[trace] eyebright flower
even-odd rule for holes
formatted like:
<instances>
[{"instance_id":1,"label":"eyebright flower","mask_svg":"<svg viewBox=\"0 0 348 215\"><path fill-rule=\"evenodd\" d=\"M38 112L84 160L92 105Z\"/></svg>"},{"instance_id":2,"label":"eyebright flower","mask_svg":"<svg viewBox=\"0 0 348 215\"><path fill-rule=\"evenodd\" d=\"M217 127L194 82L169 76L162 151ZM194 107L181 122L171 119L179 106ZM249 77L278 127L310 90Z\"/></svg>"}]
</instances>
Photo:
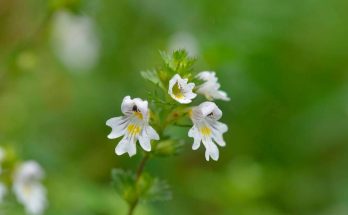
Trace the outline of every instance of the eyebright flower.
<instances>
[{"instance_id":1,"label":"eyebright flower","mask_svg":"<svg viewBox=\"0 0 348 215\"><path fill-rule=\"evenodd\" d=\"M220 86L219 82L218 84L218 79L216 76L215 72L203 71L198 74L197 77L198 78L204 81L204 83L197 87L197 93L204 95L208 100L220 99L222 100L229 101L230 99L227 94L226 92L219 90Z\"/></svg>"},{"instance_id":2,"label":"eyebright flower","mask_svg":"<svg viewBox=\"0 0 348 215\"><path fill-rule=\"evenodd\" d=\"M38 215L42 214L45 208L47 203L46 196L46 190L41 183L41 181L44 177L44 173L41 167L37 162L33 161L28 161L21 164L16 170L14 177L13 190L19 202L24 205L25 209L28 214Z\"/></svg>"},{"instance_id":3,"label":"eyebright flower","mask_svg":"<svg viewBox=\"0 0 348 215\"><path fill-rule=\"evenodd\" d=\"M192 148L193 150L197 150L200 146L202 141L206 149L205 156L206 160L209 161L210 157L214 160L218 160L219 156L219 152L218 148L216 144L223 147L226 145L223 137L223 133L227 132L228 128L227 125L217 121L222 117L222 111L218 108L216 104L212 102L204 102L198 106L193 108L190 114L191 119L194 125L189 131L188 136L194 138L194 142Z\"/></svg>"},{"instance_id":4,"label":"eyebright flower","mask_svg":"<svg viewBox=\"0 0 348 215\"><path fill-rule=\"evenodd\" d=\"M140 146L146 151L151 151L151 140L159 140L159 136L155 130L149 125L149 117L148 102L138 98L131 99L131 96L126 96L123 100L121 107L121 110L124 116L111 118L105 123L112 128L112 132L108 136L109 139L114 139L123 136L122 140L119 143L115 149L115 154L120 155L128 153L130 157L136 154L136 143L139 139Z\"/></svg>"},{"instance_id":5,"label":"eyebright flower","mask_svg":"<svg viewBox=\"0 0 348 215\"><path fill-rule=\"evenodd\" d=\"M192 91L195 86L195 84L193 83L188 83L188 79L184 79L178 74L177 74L173 76L169 83L169 88L168 92L171 96L174 99L180 103L185 104L191 103L193 98L195 98L197 95L194 93Z\"/></svg>"},{"instance_id":6,"label":"eyebright flower","mask_svg":"<svg viewBox=\"0 0 348 215\"><path fill-rule=\"evenodd\" d=\"M100 42L96 31L96 27L94 21L91 17L83 15L76 15L72 13L65 11L61 11L56 13L53 19L52 38L52 44L55 52L64 65L72 71L88 71L94 68L97 63L98 63L100 55Z\"/></svg>"}]
</instances>

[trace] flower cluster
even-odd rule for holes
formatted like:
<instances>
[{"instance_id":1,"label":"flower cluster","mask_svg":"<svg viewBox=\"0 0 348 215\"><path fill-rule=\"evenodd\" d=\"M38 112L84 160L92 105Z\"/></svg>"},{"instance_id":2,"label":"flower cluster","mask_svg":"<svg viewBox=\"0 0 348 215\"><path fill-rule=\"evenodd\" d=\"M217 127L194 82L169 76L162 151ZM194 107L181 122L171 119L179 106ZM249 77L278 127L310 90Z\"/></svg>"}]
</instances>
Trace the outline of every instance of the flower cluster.
<instances>
[{"instance_id":1,"label":"flower cluster","mask_svg":"<svg viewBox=\"0 0 348 215\"><path fill-rule=\"evenodd\" d=\"M161 54L164 61L164 66L156 70L143 72L142 75L156 86L155 93L153 93L150 102L137 98L132 99L129 95L125 97L121 105L121 109L123 116L112 118L106 121L106 125L111 127L112 131L108 136L109 139L122 138L115 149L115 154L120 155L127 153L130 157L136 154L136 142L139 142L142 149L148 152L152 150L151 140L169 139L164 132L167 127L171 125L178 125L179 121L188 116L193 124L191 128L188 132L188 136L194 139L192 149L195 150L199 148L202 142L206 150L205 157L208 162L210 159L218 160L219 156L219 151L217 145L223 147L226 145L222 135L228 130L227 125L220 122L219 121L222 116L222 112L212 100L218 99L228 101L229 99L226 92L220 90L220 85L215 72L205 71L195 74L192 69L194 59L190 58L185 51L180 50L173 53L173 55ZM198 94L202 95L208 100L195 106L186 106L194 102L192 101L198 97ZM163 94L156 92L159 88ZM153 108L151 112L149 106ZM153 145L158 146L155 142ZM153 127L149 124L152 123Z\"/></svg>"},{"instance_id":2,"label":"flower cluster","mask_svg":"<svg viewBox=\"0 0 348 215\"><path fill-rule=\"evenodd\" d=\"M15 167L14 174L10 176L11 180L13 178L12 188L18 202L22 204L26 210L27 214L36 215L41 215L46 207L47 203L46 194L46 190L40 181L43 179L44 175L43 169L41 167L36 161L26 161L21 163ZM0 204L5 200L5 196L8 194L8 190L5 184L0 182ZM0 148L0 176L2 173L2 163L5 159L6 154L4 149Z\"/></svg>"}]
</instances>

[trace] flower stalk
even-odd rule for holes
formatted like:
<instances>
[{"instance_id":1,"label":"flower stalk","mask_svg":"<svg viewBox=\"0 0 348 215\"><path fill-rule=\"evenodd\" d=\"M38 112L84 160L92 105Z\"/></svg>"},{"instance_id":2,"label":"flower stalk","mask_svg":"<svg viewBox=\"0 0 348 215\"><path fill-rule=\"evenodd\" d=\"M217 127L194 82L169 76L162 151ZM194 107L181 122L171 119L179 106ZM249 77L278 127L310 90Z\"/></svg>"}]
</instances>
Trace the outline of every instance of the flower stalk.
<instances>
[{"instance_id":1,"label":"flower stalk","mask_svg":"<svg viewBox=\"0 0 348 215\"><path fill-rule=\"evenodd\" d=\"M150 154L146 152L139 164L136 173L136 179L135 183L137 183L144 170L146 164L150 157ZM139 198L136 198L134 202L129 205L129 207L127 215L133 215L134 212L138 204L139 200Z\"/></svg>"}]
</instances>

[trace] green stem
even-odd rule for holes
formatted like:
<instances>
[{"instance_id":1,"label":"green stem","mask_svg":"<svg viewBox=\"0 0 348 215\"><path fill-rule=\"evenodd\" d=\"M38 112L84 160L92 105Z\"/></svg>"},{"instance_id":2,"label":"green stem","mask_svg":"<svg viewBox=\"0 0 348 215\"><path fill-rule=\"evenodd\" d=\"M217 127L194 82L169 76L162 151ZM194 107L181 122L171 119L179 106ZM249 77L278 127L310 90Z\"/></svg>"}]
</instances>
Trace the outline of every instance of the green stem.
<instances>
[{"instance_id":1,"label":"green stem","mask_svg":"<svg viewBox=\"0 0 348 215\"><path fill-rule=\"evenodd\" d=\"M146 164L149 159L150 155L149 153L146 153L140 162L137 169L136 174L136 178L135 185L138 182L143 172L144 168ZM139 196L133 203L129 205L129 209L127 214L129 215L133 215L134 212L139 202Z\"/></svg>"},{"instance_id":2,"label":"green stem","mask_svg":"<svg viewBox=\"0 0 348 215\"><path fill-rule=\"evenodd\" d=\"M137 184L142 174L146 164L150 157L150 153L146 153L140 162L137 169L136 174L136 179L135 184ZM175 109L169 113L166 118L163 124L160 128L158 132L159 132L159 136L162 137L165 129L168 125L169 124L173 122L173 119L170 119L170 118L175 111L178 111ZM137 197L136 200L129 205L129 209L127 215L133 215L136 208L139 202L139 197ZM175 123L176 126L183 126L185 127L189 126L190 128L190 125L183 125ZM174 121L178 119L174 118Z\"/></svg>"}]
</instances>

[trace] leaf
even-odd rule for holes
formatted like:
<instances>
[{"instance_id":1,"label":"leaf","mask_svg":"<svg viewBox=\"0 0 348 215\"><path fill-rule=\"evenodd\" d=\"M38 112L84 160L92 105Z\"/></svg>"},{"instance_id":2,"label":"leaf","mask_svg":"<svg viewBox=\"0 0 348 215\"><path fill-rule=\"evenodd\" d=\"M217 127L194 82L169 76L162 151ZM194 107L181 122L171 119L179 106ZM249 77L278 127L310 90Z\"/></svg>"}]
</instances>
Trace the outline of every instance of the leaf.
<instances>
[{"instance_id":1,"label":"leaf","mask_svg":"<svg viewBox=\"0 0 348 215\"><path fill-rule=\"evenodd\" d=\"M135 186L135 176L132 172L128 171L125 171L121 169L113 169L112 172L112 184L116 191L123 199L129 203L136 201L137 197L137 192Z\"/></svg>"},{"instance_id":2,"label":"leaf","mask_svg":"<svg viewBox=\"0 0 348 215\"><path fill-rule=\"evenodd\" d=\"M130 205L139 200L144 201L163 201L170 200L172 195L169 187L167 183L157 178L153 178L148 173L144 173L140 176L138 180L136 180L135 174L129 171L125 171L121 169L112 169L112 184L116 191L124 200L130 204Z\"/></svg>"},{"instance_id":3,"label":"leaf","mask_svg":"<svg viewBox=\"0 0 348 215\"><path fill-rule=\"evenodd\" d=\"M182 49L181 50L177 50L172 53L171 55L165 52L160 52L160 54L164 62L165 72L170 72L172 76L173 75L177 73L186 78L191 78L193 69L192 67L196 60L195 58L189 57L187 51Z\"/></svg>"},{"instance_id":4,"label":"leaf","mask_svg":"<svg viewBox=\"0 0 348 215\"><path fill-rule=\"evenodd\" d=\"M159 84L160 84L160 80L159 79L156 71L154 70L148 70L146 71L142 71L140 72L142 76L145 80L147 80L156 85Z\"/></svg>"},{"instance_id":5,"label":"leaf","mask_svg":"<svg viewBox=\"0 0 348 215\"><path fill-rule=\"evenodd\" d=\"M138 191L140 192L140 200L145 201L155 202L160 201L166 201L171 200L172 196L172 193L168 184L164 181L157 178L153 178L148 174L143 174L140 178L137 184Z\"/></svg>"}]
</instances>

